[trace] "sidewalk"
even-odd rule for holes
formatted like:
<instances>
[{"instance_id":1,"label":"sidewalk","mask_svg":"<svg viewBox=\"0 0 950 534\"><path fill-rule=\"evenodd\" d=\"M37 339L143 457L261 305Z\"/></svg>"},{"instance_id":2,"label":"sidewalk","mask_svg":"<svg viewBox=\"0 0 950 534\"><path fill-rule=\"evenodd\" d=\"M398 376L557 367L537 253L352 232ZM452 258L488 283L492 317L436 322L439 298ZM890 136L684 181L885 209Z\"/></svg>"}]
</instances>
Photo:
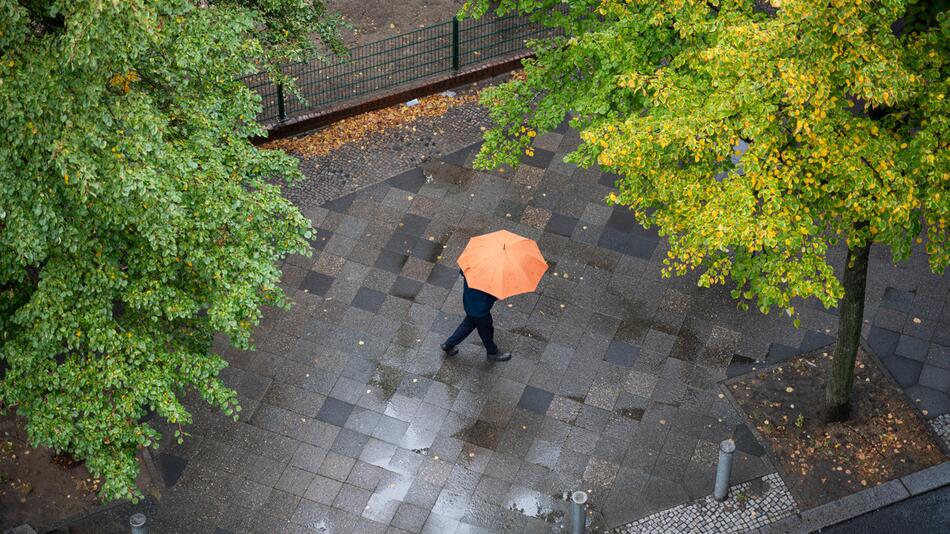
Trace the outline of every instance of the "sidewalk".
<instances>
[{"instance_id":1,"label":"sidewalk","mask_svg":"<svg viewBox=\"0 0 950 534\"><path fill-rule=\"evenodd\" d=\"M238 391L245 411L237 424L194 401L195 423L182 447L167 439L156 459L167 486L160 497L143 504L154 532L360 532L504 533L548 532L564 526L566 505L556 496L576 488L590 491L595 531L625 526L665 510L668 524L686 520L713 488L718 442L731 437L738 442L732 482L773 511L772 525L805 524L742 418L719 392L719 382L758 361L773 362L832 339L837 317L818 306L802 306L802 328L796 330L785 316L738 311L726 288L699 289L693 277L664 279L659 274L666 247L654 232L641 229L626 211L603 206L614 177L561 162L579 138L565 128L537 139L535 154L516 172L481 173L469 169L485 114L473 105L421 126L414 140L383 137L302 165L311 180L288 193L318 227L312 258L294 257L285 262L283 284L296 304L289 312L270 311L255 336L257 351L227 351L226 381ZM950 279L928 273L922 253L896 268L882 249L872 250L865 336L912 398L932 419L950 410L950 306L946 306ZM444 360L438 346L461 319L461 283L453 264L470 236L503 228L537 239L552 267L536 293L499 302L495 319L498 344L516 355L510 363L488 364L472 337L455 358ZM75 522L69 532L125 532L130 505ZM437 160L421 158L439 149L449 153ZM736 527L762 528L766 523L751 521Z\"/></svg>"}]
</instances>

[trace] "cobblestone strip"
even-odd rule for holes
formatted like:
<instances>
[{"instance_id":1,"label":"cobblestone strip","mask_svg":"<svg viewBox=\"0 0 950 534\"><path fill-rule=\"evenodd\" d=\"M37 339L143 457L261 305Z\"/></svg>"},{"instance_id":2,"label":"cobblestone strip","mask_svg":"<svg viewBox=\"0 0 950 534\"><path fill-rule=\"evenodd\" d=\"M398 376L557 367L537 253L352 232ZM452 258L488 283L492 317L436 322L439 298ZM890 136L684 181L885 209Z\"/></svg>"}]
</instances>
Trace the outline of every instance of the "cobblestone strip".
<instances>
[{"instance_id":1,"label":"cobblestone strip","mask_svg":"<svg viewBox=\"0 0 950 534\"><path fill-rule=\"evenodd\" d=\"M704 499L681 505L643 518L612 530L614 534L670 534L687 532L700 534L748 532L785 518L793 514L796 509L794 499L776 472L761 478L732 487L728 498L722 504L709 496Z\"/></svg>"},{"instance_id":2,"label":"cobblestone strip","mask_svg":"<svg viewBox=\"0 0 950 534\"><path fill-rule=\"evenodd\" d=\"M943 441L947 449L950 450L950 414L945 414L931 420L930 423L936 433Z\"/></svg>"}]
</instances>

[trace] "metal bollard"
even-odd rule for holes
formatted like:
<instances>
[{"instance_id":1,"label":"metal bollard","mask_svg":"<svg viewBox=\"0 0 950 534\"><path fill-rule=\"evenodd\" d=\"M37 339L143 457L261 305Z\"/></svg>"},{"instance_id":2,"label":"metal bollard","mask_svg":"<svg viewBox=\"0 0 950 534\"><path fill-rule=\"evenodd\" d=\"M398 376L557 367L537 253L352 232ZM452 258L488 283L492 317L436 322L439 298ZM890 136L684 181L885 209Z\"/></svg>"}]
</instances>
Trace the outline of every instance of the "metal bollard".
<instances>
[{"instance_id":1,"label":"metal bollard","mask_svg":"<svg viewBox=\"0 0 950 534\"><path fill-rule=\"evenodd\" d=\"M583 491L576 491L571 494L571 526L571 534L584 534L586 527L586 509L585 505L588 499L587 493Z\"/></svg>"},{"instance_id":2,"label":"metal bollard","mask_svg":"<svg viewBox=\"0 0 950 534\"><path fill-rule=\"evenodd\" d=\"M146 525L146 518L144 514L140 513L136 513L131 516L129 521L131 528L131 534L148 534L148 528Z\"/></svg>"},{"instance_id":3,"label":"metal bollard","mask_svg":"<svg viewBox=\"0 0 950 534\"><path fill-rule=\"evenodd\" d=\"M724 501L728 495L733 456L736 448L734 440L728 439L721 442L720 447L716 478L713 497L718 501Z\"/></svg>"}]
</instances>

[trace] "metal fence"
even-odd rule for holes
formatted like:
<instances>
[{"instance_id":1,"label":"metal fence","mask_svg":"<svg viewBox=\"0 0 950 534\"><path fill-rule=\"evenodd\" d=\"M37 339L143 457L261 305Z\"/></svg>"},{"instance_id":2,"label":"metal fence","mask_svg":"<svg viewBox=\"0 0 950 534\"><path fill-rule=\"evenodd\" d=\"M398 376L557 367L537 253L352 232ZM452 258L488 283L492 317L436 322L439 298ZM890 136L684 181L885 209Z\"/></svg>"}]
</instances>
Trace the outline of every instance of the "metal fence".
<instances>
[{"instance_id":1,"label":"metal fence","mask_svg":"<svg viewBox=\"0 0 950 534\"><path fill-rule=\"evenodd\" d=\"M264 124L274 124L324 109L331 105L400 87L418 80L448 73L490 61L525 53L527 40L552 35L552 30L533 23L525 16L494 17L486 16L480 19L451 20L351 49L348 57L328 62L316 60L287 66L284 71L294 78L305 102L273 83L262 73L245 77L245 82L262 96L263 109L257 120Z\"/></svg>"}]
</instances>

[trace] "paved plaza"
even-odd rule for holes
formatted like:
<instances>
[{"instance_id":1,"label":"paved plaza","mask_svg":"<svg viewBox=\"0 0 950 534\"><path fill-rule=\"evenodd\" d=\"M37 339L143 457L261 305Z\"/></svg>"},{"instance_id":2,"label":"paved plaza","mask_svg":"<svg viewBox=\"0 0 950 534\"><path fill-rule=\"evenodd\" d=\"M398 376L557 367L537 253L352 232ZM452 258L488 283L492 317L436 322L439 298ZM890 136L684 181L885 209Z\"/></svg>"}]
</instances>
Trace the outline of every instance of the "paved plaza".
<instances>
[{"instance_id":1,"label":"paved plaza","mask_svg":"<svg viewBox=\"0 0 950 534\"><path fill-rule=\"evenodd\" d=\"M719 441L732 437L737 445L733 482L780 485L762 447L718 387L721 380L831 343L838 317L815 302L800 303L801 329L782 314L739 311L727 288L699 289L695 277L664 279L659 270L667 248L654 231L639 227L627 210L604 205L616 177L593 170L578 169L561 161L580 141L566 126L537 139L534 154L516 171L478 172L471 169L483 115L451 127L452 113L439 126L450 133L452 152L439 158L402 157L394 169L384 154L365 150L361 189L324 203L328 189L305 184L290 194L316 227L312 256L287 259L282 283L295 304L290 311L268 310L255 336L256 350L243 352L218 344L231 365L223 377L240 395L244 412L237 423L192 399L196 419L183 446L168 440L154 458L165 487L141 504L157 533L510 533L558 531L565 527L563 492L582 489L591 493L593 529L612 529L711 494ZM901 266L892 266L887 250L872 250L865 331L867 343L929 419L950 412L950 279L929 273L922 250ZM509 363L488 363L474 334L455 357L445 358L438 347L462 318L461 280L454 262L470 237L503 228L537 240L551 267L536 292L499 302L495 307L496 342L515 356ZM72 532L124 532L129 505L77 522ZM322 166L304 162L311 184L320 184ZM338 177L344 189L354 181Z\"/></svg>"}]
</instances>

